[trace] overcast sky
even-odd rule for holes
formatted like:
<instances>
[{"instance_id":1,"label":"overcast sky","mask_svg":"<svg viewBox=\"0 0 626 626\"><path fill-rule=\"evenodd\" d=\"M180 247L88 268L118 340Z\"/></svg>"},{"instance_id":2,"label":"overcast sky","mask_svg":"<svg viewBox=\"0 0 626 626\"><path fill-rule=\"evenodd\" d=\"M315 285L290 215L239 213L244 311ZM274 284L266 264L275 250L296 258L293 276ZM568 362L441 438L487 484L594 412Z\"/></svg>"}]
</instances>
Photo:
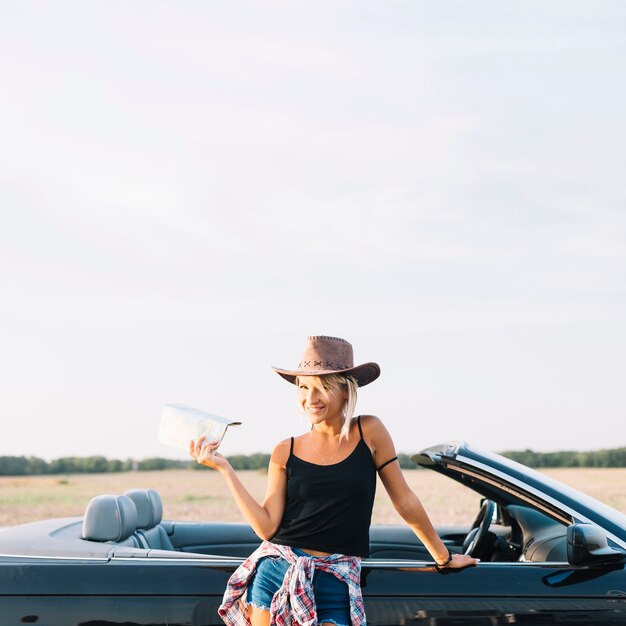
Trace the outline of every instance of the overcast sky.
<instances>
[{"instance_id":1,"label":"overcast sky","mask_svg":"<svg viewBox=\"0 0 626 626\"><path fill-rule=\"evenodd\" d=\"M269 368L296 366L309 334L341 335L354 344L356 362L379 361L382 377L362 391L357 410L382 417L401 451L409 453L447 439L465 439L484 449L585 450L626 445L626 176L626 6L625 2L453 1L102 1L28 2L2 2L0 22L0 385L2 431L0 455L143 457L179 455L156 441L162 404L178 401L245 422L223 443L224 454L269 451L276 441L307 428L295 405L295 390Z\"/></svg>"}]
</instances>

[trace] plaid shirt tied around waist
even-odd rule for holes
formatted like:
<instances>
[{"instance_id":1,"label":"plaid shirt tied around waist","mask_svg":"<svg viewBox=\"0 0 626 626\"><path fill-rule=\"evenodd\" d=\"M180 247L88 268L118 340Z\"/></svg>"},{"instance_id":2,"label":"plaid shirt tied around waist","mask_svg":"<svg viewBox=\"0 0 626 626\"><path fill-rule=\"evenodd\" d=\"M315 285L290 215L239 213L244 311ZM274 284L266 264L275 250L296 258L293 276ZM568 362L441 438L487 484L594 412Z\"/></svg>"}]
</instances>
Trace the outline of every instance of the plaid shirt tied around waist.
<instances>
[{"instance_id":1,"label":"plaid shirt tied around waist","mask_svg":"<svg viewBox=\"0 0 626 626\"><path fill-rule=\"evenodd\" d=\"M230 578L221 605L217 611L227 626L251 626L245 608L241 602L259 559L268 556L278 556L284 558L290 565L286 572L282 585L273 597L270 609L270 626L317 626L316 606L313 590L313 575L316 568L334 575L348 585L352 626L367 626L360 584L361 561L359 557L351 557L338 554L327 556L297 556L290 547L264 541L233 574Z\"/></svg>"}]
</instances>

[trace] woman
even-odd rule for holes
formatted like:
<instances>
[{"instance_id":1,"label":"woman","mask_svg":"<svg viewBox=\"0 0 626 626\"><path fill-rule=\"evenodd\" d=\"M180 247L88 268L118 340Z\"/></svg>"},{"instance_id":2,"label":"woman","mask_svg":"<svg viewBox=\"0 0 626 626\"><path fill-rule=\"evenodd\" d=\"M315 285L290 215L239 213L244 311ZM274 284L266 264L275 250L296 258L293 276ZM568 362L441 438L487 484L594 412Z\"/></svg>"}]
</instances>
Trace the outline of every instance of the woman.
<instances>
[{"instance_id":1,"label":"woman","mask_svg":"<svg viewBox=\"0 0 626 626\"><path fill-rule=\"evenodd\" d=\"M368 556L369 533L377 472L396 510L415 532L433 557L438 567L457 568L475 564L477 560L465 555L451 554L436 533L418 498L407 485L398 463L392 439L380 419L369 414L353 418L358 387L374 381L380 374L379 365L370 362L354 367L352 345L340 338L315 336L308 338L303 358L295 370L273 369L298 388L298 404L311 423L311 429L305 434L282 441L273 449L268 470L268 484L264 504L259 504L244 487L226 459L216 452L219 442L191 441L190 453L199 463L218 470L226 481L239 508L263 543L231 577L219 612L226 624L237 626L279 624L319 624L323 626L360 626L366 623L360 587L360 558Z\"/></svg>"}]
</instances>

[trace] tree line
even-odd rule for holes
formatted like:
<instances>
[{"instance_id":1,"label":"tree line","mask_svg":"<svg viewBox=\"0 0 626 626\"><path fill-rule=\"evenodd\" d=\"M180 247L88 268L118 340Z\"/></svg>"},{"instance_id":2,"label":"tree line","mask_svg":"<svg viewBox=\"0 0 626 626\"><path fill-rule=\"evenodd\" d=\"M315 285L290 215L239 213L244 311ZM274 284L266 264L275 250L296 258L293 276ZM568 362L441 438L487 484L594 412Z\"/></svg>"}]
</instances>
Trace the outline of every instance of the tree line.
<instances>
[{"instance_id":1,"label":"tree line","mask_svg":"<svg viewBox=\"0 0 626 626\"><path fill-rule=\"evenodd\" d=\"M124 460L108 459L103 456L73 457L64 457L49 461L37 457L15 456L0 456L0 475L9 476L122 472L133 471L153 471L169 469L191 469L204 470L208 469L192 461L154 457L140 460L128 459ZM536 452L531 450L502 452L502 455L528 466L538 468L565 467L626 467L626 447L588 452L567 451L553 452ZM229 461L235 470L266 470L270 458L270 454L256 453L248 455L229 455ZM410 455L398 453L400 465L403 469L414 469L418 466L410 459Z\"/></svg>"},{"instance_id":2,"label":"tree line","mask_svg":"<svg viewBox=\"0 0 626 626\"><path fill-rule=\"evenodd\" d=\"M603 468L626 467L626 447L609 449L588 452L570 451L547 452L541 453L530 450L518 451L508 451L501 454L507 457L530 467L539 468L570 467L598 467Z\"/></svg>"},{"instance_id":3,"label":"tree line","mask_svg":"<svg viewBox=\"0 0 626 626\"><path fill-rule=\"evenodd\" d=\"M9 476L71 474L94 473L107 473L137 471L155 471L169 469L185 469L204 470L209 469L191 460L179 460L157 457L153 457L140 460L128 459L124 460L108 459L103 456L73 457L64 457L50 461L37 457L15 456L0 456L0 475ZM266 470L271 456L265 453L255 453L248 455L229 455L228 459L235 470ZM401 466L405 469L414 469L417 465L410 460L409 454L398 454Z\"/></svg>"}]
</instances>

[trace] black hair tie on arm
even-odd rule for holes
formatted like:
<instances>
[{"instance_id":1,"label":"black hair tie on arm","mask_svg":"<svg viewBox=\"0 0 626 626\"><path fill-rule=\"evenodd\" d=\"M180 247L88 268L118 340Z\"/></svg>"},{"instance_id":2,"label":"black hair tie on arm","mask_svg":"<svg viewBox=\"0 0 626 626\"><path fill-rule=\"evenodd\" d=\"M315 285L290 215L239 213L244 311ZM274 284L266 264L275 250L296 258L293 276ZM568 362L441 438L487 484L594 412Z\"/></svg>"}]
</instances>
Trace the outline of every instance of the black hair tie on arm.
<instances>
[{"instance_id":1,"label":"black hair tie on arm","mask_svg":"<svg viewBox=\"0 0 626 626\"><path fill-rule=\"evenodd\" d=\"M377 472L379 472L386 466L394 461L398 460L398 458L397 456L385 462L380 466L377 468Z\"/></svg>"}]
</instances>

